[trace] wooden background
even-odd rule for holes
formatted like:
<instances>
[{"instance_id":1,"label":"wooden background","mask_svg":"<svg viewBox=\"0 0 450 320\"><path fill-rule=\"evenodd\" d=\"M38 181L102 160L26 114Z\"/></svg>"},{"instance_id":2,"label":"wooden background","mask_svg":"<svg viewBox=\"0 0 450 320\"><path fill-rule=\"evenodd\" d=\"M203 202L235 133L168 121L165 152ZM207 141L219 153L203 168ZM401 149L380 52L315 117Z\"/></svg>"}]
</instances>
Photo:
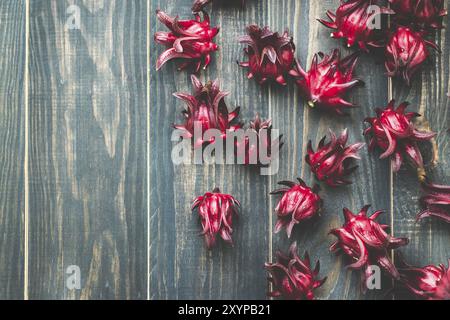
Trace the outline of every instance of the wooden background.
<instances>
[{"instance_id":1,"label":"wooden background","mask_svg":"<svg viewBox=\"0 0 450 320\"><path fill-rule=\"evenodd\" d=\"M304 108L293 84L285 88L260 86L246 79L245 72L235 62L244 59L243 48L236 40L250 23L270 26L274 31L290 28L302 65L308 65L316 52L344 46L328 36L330 32L315 20L336 7L339 1L275 0L248 0L245 10L218 0L212 7L212 22L222 28L216 42L221 46L208 70L201 74L202 81L219 78L223 89L232 92L227 99L230 108L241 106L241 118L248 120L257 112L273 119L274 125L285 137L279 174L269 177L260 176L258 171L238 166L173 166L171 160L171 124L181 120L182 103L172 96L173 91L191 92L188 72L177 72L171 63L155 73L155 59L163 51L150 40L155 31L166 29L156 20L154 11L159 8L172 15L189 16L192 0L32 0L0 1L0 242L0 299L264 299L267 288L264 262L270 261L278 248L286 250L290 243L284 233L273 235L275 198L267 196L279 180L292 180L300 176L311 185L314 180L304 162L306 142L311 138L316 143L330 127L337 131L349 127L351 142L362 140L362 120L393 97L412 102L412 108L423 114L434 131L438 132L439 167L428 171L437 183L450 184L449 143L449 98L450 28L440 31L435 38L442 48L442 54L433 56L423 72L413 82L411 87L387 79L379 57L363 56L356 72L367 84L353 92L351 99L362 106L343 119ZM320 299L387 299L391 281L384 281L383 290L360 294L358 274L345 270L343 261L327 251L333 238L326 233L342 223L342 207L356 211L369 202L376 209L385 209L384 222L391 225L393 235L410 237L411 244L401 250L410 262L420 265L445 262L450 255L450 226L435 221L415 222L420 192L415 173L405 167L396 175L392 175L389 165L364 149L360 169L352 176L353 185L338 189L322 188L325 205L321 218L296 229L292 240L297 240L301 250L309 249L312 259L321 259L321 275L330 277L318 293ZM216 187L235 196L242 202L243 210L234 234L235 248L222 246L207 252L199 235L199 223L189 209L192 198ZM81 270L81 289L70 289L66 286L67 268L74 265ZM80 30L66 30L69 5L80 7Z\"/></svg>"}]
</instances>

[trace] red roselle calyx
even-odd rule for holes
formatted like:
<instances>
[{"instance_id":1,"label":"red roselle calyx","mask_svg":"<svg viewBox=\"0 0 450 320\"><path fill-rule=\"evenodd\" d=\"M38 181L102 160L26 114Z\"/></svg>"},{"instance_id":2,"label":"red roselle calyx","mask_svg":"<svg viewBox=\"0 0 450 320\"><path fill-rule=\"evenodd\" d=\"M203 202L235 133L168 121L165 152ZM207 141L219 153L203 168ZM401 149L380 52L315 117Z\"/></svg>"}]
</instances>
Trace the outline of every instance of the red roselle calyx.
<instances>
[{"instance_id":1,"label":"red roselle calyx","mask_svg":"<svg viewBox=\"0 0 450 320\"><path fill-rule=\"evenodd\" d=\"M395 13L395 20L399 23L405 25L411 24L419 27L423 29L433 28L435 29L439 29L443 27L443 17L447 15L447 11L444 7L444 0L389 0L391 7Z\"/></svg>"},{"instance_id":2,"label":"red roselle calyx","mask_svg":"<svg viewBox=\"0 0 450 320\"><path fill-rule=\"evenodd\" d=\"M204 7L208 5L208 4L212 2L212 0L194 0L193 6L192 7L192 11L194 12L198 12L202 11Z\"/></svg>"},{"instance_id":3,"label":"red roselle calyx","mask_svg":"<svg viewBox=\"0 0 450 320\"><path fill-rule=\"evenodd\" d=\"M410 161L420 171L424 170L423 158L417 144L418 141L424 141L431 140L436 134L432 132L423 132L416 130L411 120L421 115L414 112L405 113L408 103L404 102L395 109L395 100L391 100L387 107L383 110L379 108L376 109L377 117L367 118L364 121L370 125L364 132L364 135L370 135L369 150L373 150L376 146L384 152L380 155L380 160L391 156L391 165L394 172L399 170L403 162L405 155Z\"/></svg>"},{"instance_id":4,"label":"red roselle calyx","mask_svg":"<svg viewBox=\"0 0 450 320\"><path fill-rule=\"evenodd\" d=\"M338 139L333 131L330 130L330 141L325 144L326 137L322 138L316 151L313 150L311 140L308 144L307 149L306 161L319 181L325 181L330 186L334 187L352 183L345 178L357 168L357 166L350 167L351 159L360 159L358 152L365 144L363 143L356 143L348 146L346 145L348 138L348 129L344 130Z\"/></svg>"},{"instance_id":5,"label":"red roselle calyx","mask_svg":"<svg viewBox=\"0 0 450 320\"><path fill-rule=\"evenodd\" d=\"M420 268L414 267L407 264L402 260L400 260L400 265L398 269L400 273L400 282L413 294L419 298L429 300L450 300L450 258L448 264L448 268L443 264L439 264L438 266L430 265Z\"/></svg>"},{"instance_id":6,"label":"red roselle calyx","mask_svg":"<svg viewBox=\"0 0 450 320\"><path fill-rule=\"evenodd\" d=\"M218 34L220 28L210 27L210 20L208 15L203 11L203 21L198 13L195 14L195 20L179 20L177 15L174 19L158 9L156 12L158 19L170 29L170 32L156 32L154 38L156 42L169 48L161 54L157 60L156 69L158 70L167 62L173 59L182 59L187 60L179 66L179 71L191 65L194 66L195 72L199 71L202 64L205 70L210 63L211 59L211 53L218 50L218 45L213 42L214 37Z\"/></svg>"},{"instance_id":7,"label":"red roselle calyx","mask_svg":"<svg viewBox=\"0 0 450 320\"><path fill-rule=\"evenodd\" d=\"M274 81L282 85L286 85L286 78L289 72L294 67L294 58L295 46L292 39L286 30L281 36L279 33L270 31L268 27L261 28L255 25L250 25L247 29L248 34L239 38L240 42L248 46L245 51L249 58L249 61L240 63L240 66L245 67L249 69L248 78L255 78L261 85L268 81Z\"/></svg>"},{"instance_id":8,"label":"red roselle calyx","mask_svg":"<svg viewBox=\"0 0 450 320\"><path fill-rule=\"evenodd\" d=\"M276 206L275 211L278 217L274 232L277 233L285 227L288 238L290 238L293 227L302 221L310 219L318 214L322 201L318 194L319 188L316 184L313 188L309 188L302 179L298 178L298 184L288 181L283 181L279 182L280 185L287 186L285 187L271 192L271 195L282 194L282 197Z\"/></svg>"},{"instance_id":9,"label":"red roselle calyx","mask_svg":"<svg viewBox=\"0 0 450 320\"><path fill-rule=\"evenodd\" d=\"M289 300L310 300L314 299L314 290L324 284L327 278L320 280L316 280L320 270L320 264L318 260L313 271L312 269L308 252L305 252L303 261L297 254L297 244L295 241L291 246L288 254L278 251L276 255L277 259L277 263L266 263L266 268L270 274L269 280L273 285L273 291L269 292L267 296L274 297L280 297Z\"/></svg>"},{"instance_id":10,"label":"red roselle calyx","mask_svg":"<svg viewBox=\"0 0 450 320\"><path fill-rule=\"evenodd\" d=\"M200 12L198 11L204 10L202 9L214 0L194 0L193 6L192 9L193 12ZM246 0L241 0L242 6L244 5L245 1ZM228 1L230 0L226 0Z\"/></svg>"},{"instance_id":11,"label":"red roselle calyx","mask_svg":"<svg viewBox=\"0 0 450 320\"><path fill-rule=\"evenodd\" d=\"M386 48L386 59L385 66L389 77L402 76L405 81L409 85L412 77L420 68L426 60L429 55L429 51L427 45L439 51L439 49L437 45L423 38L423 34L419 32L416 32L407 27L399 27L391 36Z\"/></svg>"},{"instance_id":12,"label":"red roselle calyx","mask_svg":"<svg viewBox=\"0 0 450 320\"><path fill-rule=\"evenodd\" d=\"M242 147L238 142L237 147L237 157L239 160L241 156L244 159L243 164L248 165L268 165L274 157L277 157L279 151L283 144L281 141L282 135L272 141L272 123L271 119L266 120L261 118L259 114L256 114L255 119L250 122L249 130L254 131L256 139L249 138L249 134L245 136L245 143ZM262 154L264 155L265 159L262 159Z\"/></svg>"},{"instance_id":13,"label":"red roselle calyx","mask_svg":"<svg viewBox=\"0 0 450 320\"><path fill-rule=\"evenodd\" d=\"M196 141L194 141L194 147L199 147L206 143L211 143L215 140L203 141L203 134L210 129L216 129L222 131L222 138L226 137L227 132L234 131L242 127L241 123L238 122L239 108L236 108L233 112L229 112L224 99L229 93L220 90L218 80L203 85L197 77L192 74L191 78L194 91L193 95L185 93L175 93L174 96L182 100L186 103L186 108L183 112L185 119L185 124L174 125L175 128L184 131L185 138L193 138L196 125L200 127L200 136L196 137Z\"/></svg>"},{"instance_id":14,"label":"red roselle calyx","mask_svg":"<svg viewBox=\"0 0 450 320\"><path fill-rule=\"evenodd\" d=\"M439 218L448 223L450 223L450 186L447 186L434 184L428 181L422 182L422 188L426 194L420 199L421 206L423 207L423 211L418 215L417 219L422 219L430 217L434 217Z\"/></svg>"},{"instance_id":15,"label":"red roselle calyx","mask_svg":"<svg viewBox=\"0 0 450 320\"><path fill-rule=\"evenodd\" d=\"M330 55L325 55L321 52L315 54L312 63L310 70L306 73L298 61L295 69L289 73L296 78L297 85L303 98L307 100L310 107L319 107L336 113L340 115L344 114L344 109L355 107L357 106L345 100L344 97L350 89L363 82L352 75L358 59L358 52L341 59L339 50L335 48ZM318 62L319 56L322 61Z\"/></svg>"},{"instance_id":16,"label":"red roselle calyx","mask_svg":"<svg viewBox=\"0 0 450 320\"><path fill-rule=\"evenodd\" d=\"M197 197L194 201L192 207L192 211L197 210L201 221L203 231L202 233L205 237L206 245L210 250L216 243L217 234L226 242L232 245L232 240L231 236L233 231L233 218L238 215L240 207L239 201L229 194L222 194L218 188L216 188L211 192L207 192L205 195Z\"/></svg>"},{"instance_id":17,"label":"red roselle calyx","mask_svg":"<svg viewBox=\"0 0 450 320\"><path fill-rule=\"evenodd\" d=\"M358 214L354 215L351 211L346 208L343 210L345 219L344 227L331 230L330 233L339 239L331 245L330 250L332 252L342 253L354 262L347 267L351 269L362 270L363 288L366 288L366 282L368 278L372 273L370 266L377 265L383 269L395 279L399 279L400 276L396 268L391 261L389 257L389 251L408 244L409 240L406 238L393 238L384 231L389 226L379 224L376 220L379 215L383 213L382 211L377 211L367 218L367 212L370 206L364 206Z\"/></svg>"},{"instance_id":18,"label":"red roselle calyx","mask_svg":"<svg viewBox=\"0 0 450 320\"><path fill-rule=\"evenodd\" d=\"M347 1L341 1L341 4L334 15L331 11L327 11L327 15L330 21L319 19L317 20L327 27L336 30L330 35L334 38L347 38L347 46L350 47L356 44L364 51L368 51L368 47L381 47L383 44L380 32L381 26L377 27L374 23L380 18L372 6L376 5L376 7L381 14L388 14L393 12L389 9L378 5L377 6L377 1L369 0L351 0Z\"/></svg>"}]
</instances>

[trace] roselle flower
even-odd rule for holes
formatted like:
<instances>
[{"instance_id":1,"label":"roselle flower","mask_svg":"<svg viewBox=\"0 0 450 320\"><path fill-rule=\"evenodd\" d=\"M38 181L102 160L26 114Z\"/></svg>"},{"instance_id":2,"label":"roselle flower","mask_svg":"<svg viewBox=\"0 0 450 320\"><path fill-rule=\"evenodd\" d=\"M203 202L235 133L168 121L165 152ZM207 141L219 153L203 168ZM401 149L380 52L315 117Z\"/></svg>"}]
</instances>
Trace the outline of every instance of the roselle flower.
<instances>
[{"instance_id":1,"label":"roselle flower","mask_svg":"<svg viewBox=\"0 0 450 320\"><path fill-rule=\"evenodd\" d=\"M280 297L287 300L314 300L314 290L322 286L325 282L327 278L326 277L320 280L316 280L320 270L320 263L318 260L314 269L312 269L308 252L305 252L303 261L297 254L297 244L295 241L291 246L288 255L280 251L276 253L277 263L266 263L265 266L270 275L268 279L273 284L273 291L269 292L267 296L274 297Z\"/></svg>"},{"instance_id":2,"label":"roselle flower","mask_svg":"<svg viewBox=\"0 0 450 320\"><path fill-rule=\"evenodd\" d=\"M422 182L422 188L426 194L420 199L421 206L423 207L423 211L418 215L417 219L422 219L430 217L435 217L440 219L450 224L450 186L447 186L434 184L428 181Z\"/></svg>"},{"instance_id":3,"label":"roselle flower","mask_svg":"<svg viewBox=\"0 0 450 320\"><path fill-rule=\"evenodd\" d=\"M438 266L430 265L420 268L411 266L407 264L402 260L400 260L400 265L398 269L400 273L400 281L412 294L419 298L429 300L450 300L450 259L449 259L447 268L444 264L439 264Z\"/></svg>"},{"instance_id":4,"label":"roselle flower","mask_svg":"<svg viewBox=\"0 0 450 320\"><path fill-rule=\"evenodd\" d=\"M186 93L175 93L174 96L182 100L186 103L186 108L183 112L185 119L185 124L174 125L175 128L183 131L186 138L194 138L195 124L201 125L201 135L194 142L194 147L202 146L205 143L211 143L215 140L204 141L202 137L205 132L210 129L216 129L222 131L222 138L226 138L227 132L231 132L243 127L238 121L240 108L236 108L233 112L229 112L224 99L229 93L220 90L218 80L203 85L195 75L191 75L191 79L195 94L191 95Z\"/></svg>"},{"instance_id":5,"label":"roselle flower","mask_svg":"<svg viewBox=\"0 0 450 320\"><path fill-rule=\"evenodd\" d=\"M377 117L367 118L364 121L370 125L364 132L364 135L370 135L369 151L371 151L376 147L380 148L383 152L380 157L380 159L391 157L391 165L394 172L398 172L406 156L413 166L419 169L423 169L423 158L417 144L418 141L426 141L432 139L436 134L432 132L423 132L416 130L411 120L421 115L414 112L405 113L408 103L404 102L395 109L395 100L391 100L387 107L383 110L378 108L376 110Z\"/></svg>"},{"instance_id":6,"label":"roselle flower","mask_svg":"<svg viewBox=\"0 0 450 320\"><path fill-rule=\"evenodd\" d=\"M290 238L293 227L302 221L310 219L318 214L322 201L318 194L319 188L316 184L313 188L309 188L302 179L298 178L298 184L288 181L282 181L277 183L286 187L271 192L272 195L282 194L282 197L276 206L275 211L278 217L274 232L277 233L285 228L287 233L288 238Z\"/></svg>"},{"instance_id":7,"label":"roselle flower","mask_svg":"<svg viewBox=\"0 0 450 320\"><path fill-rule=\"evenodd\" d=\"M407 27L399 27L391 36L386 48L386 60L385 65L388 76L393 77L401 76L409 86L412 77L420 68L426 60L430 53L429 54L428 46L440 51L437 45L423 38L423 34L419 32L416 32Z\"/></svg>"},{"instance_id":8,"label":"roselle flower","mask_svg":"<svg viewBox=\"0 0 450 320\"><path fill-rule=\"evenodd\" d=\"M204 7L211 3L214 0L194 0L194 1L192 9L193 12L197 12L202 11ZM246 0L241 0L242 6L244 5L245 1ZM231 0L227 0L225 1L229 1Z\"/></svg>"},{"instance_id":9,"label":"roselle flower","mask_svg":"<svg viewBox=\"0 0 450 320\"><path fill-rule=\"evenodd\" d=\"M349 90L359 84L364 83L360 80L355 78L353 74L358 58L358 52L341 59L340 50L336 49L329 55L325 55L321 52L315 54L312 63L310 70L306 73L298 61L295 69L289 73L296 78L296 83L300 90L300 93L307 102L310 107L319 107L336 113L340 115L344 114L344 110L357 106L343 99ZM322 61L318 62L319 56Z\"/></svg>"},{"instance_id":10,"label":"roselle flower","mask_svg":"<svg viewBox=\"0 0 450 320\"><path fill-rule=\"evenodd\" d=\"M286 78L289 72L294 67L294 58L295 46L292 38L286 30L281 36L278 32L273 32L267 27L261 28L255 25L250 25L247 29L248 34L239 38L240 42L249 46L243 50L249 56L249 61L240 63L240 66L245 67L249 69L248 75L248 79L255 78L261 85L268 81L274 81L282 85L286 85Z\"/></svg>"},{"instance_id":11,"label":"roselle flower","mask_svg":"<svg viewBox=\"0 0 450 320\"><path fill-rule=\"evenodd\" d=\"M218 50L218 45L213 42L214 37L218 34L220 28L211 27L209 15L203 12L203 21L198 13L195 14L195 20L179 20L178 17L173 18L169 16L161 10L157 10L156 13L158 18L171 32L156 32L154 38L156 42L169 48L161 54L158 59L156 65L157 71L167 62L173 59L182 59L187 60L179 66L179 71L191 65L194 66L195 72L199 71L202 65L205 70L211 61L211 53Z\"/></svg>"},{"instance_id":12,"label":"roselle flower","mask_svg":"<svg viewBox=\"0 0 450 320\"><path fill-rule=\"evenodd\" d=\"M341 1L341 4L335 13L327 10L327 15L330 21L319 19L317 20L327 27L335 30L335 32L331 33L331 37L338 39L343 38L347 38L347 46L351 47L356 44L364 51L368 51L368 47L380 47L383 45L382 36L379 29L374 25L375 19L379 18L376 12L370 9L376 4L380 14L389 14L393 12L390 9L380 6L378 1L368 0L351 0L347 1Z\"/></svg>"},{"instance_id":13,"label":"roselle flower","mask_svg":"<svg viewBox=\"0 0 450 320\"><path fill-rule=\"evenodd\" d=\"M221 193L218 187L211 192L207 192L205 195L197 197L194 201L192 207L192 211L197 210L198 214L200 218L203 231L202 230L202 235L204 235L207 247L210 249L216 244L217 235L219 235L226 243L233 244L231 236L233 232L233 218L239 214L240 202L230 195Z\"/></svg>"},{"instance_id":14,"label":"roselle flower","mask_svg":"<svg viewBox=\"0 0 450 320\"><path fill-rule=\"evenodd\" d=\"M444 0L389 0L391 7L395 12L395 20L401 24L406 25L412 24L418 26L423 29L433 28L435 29L439 29L443 27L443 18L448 14L444 7Z\"/></svg>"},{"instance_id":15,"label":"roselle flower","mask_svg":"<svg viewBox=\"0 0 450 320\"><path fill-rule=\"evenodd\" d=\"M263 166L269 164L273 158L278 156L279 149L282 147L283 143L281 142L282 136L280 136L272 141L272 123L271 119L266 120L261 118L259 114L257 113L254 120L250 122L249 130L254 132L256 139L253 139L246 135L243 147L238 142L237 147L237 159L244 158L244 165L258 165ZM261 159L261 154L264 154L265 159Z\"/></svg>"},{"instance_id":16,"label":"roselle flower","mask_svg":"<svg viewBox=\"0 0 450 320\"><path fill-rule=\"evenodd\" d=\"M203 10L203 8L213 1L214 0L194 0L193 6L192 9L193 12L199 12Z\"/></svg>"},{"instance_id":17,"label":"roselle flower","mask_svg":"<svg viewBox=\"0 0 450 320\"><path fill-rule=\"evenodd\" d=\"M386 233L385 230L389 226L380 224L376 221L377 217L384 212L377 211L367 218L367 212L370 206L368 205L361 209L359 213L355 215L347 208L343 209L345 220L343 227L331 230L330 233L339 239L331 245L330 252L342 253L353 262L347 268L358 270L362 270L363 289L364 288L368 278L372 273L370 267L372 265L376 265L383 269L395 279L399 279L400 275L389 257L389 251L408 244L409 240L406 238L395 238Z\"/></svg>"},{"instance_id":18,"label":"roselle flower","mask_svg":"<svg viewBox=\"0 0 450 320\"><path fill-rule=\"evenodd\" d=\"M357 143L347 146L348 136L348 130L346 129L343 131L339 138L330 130L330 141L325 144L326 136L322 138L316 151L313 150L311 141L308 142L306 160L311 170L319 181L324 181L330 186L334 187L352 183L346 179L346 177L355 170L357 166L350 167L351 159L360 159L358 152L365 144L363 143Z\"/></svg>"}]
</instances>

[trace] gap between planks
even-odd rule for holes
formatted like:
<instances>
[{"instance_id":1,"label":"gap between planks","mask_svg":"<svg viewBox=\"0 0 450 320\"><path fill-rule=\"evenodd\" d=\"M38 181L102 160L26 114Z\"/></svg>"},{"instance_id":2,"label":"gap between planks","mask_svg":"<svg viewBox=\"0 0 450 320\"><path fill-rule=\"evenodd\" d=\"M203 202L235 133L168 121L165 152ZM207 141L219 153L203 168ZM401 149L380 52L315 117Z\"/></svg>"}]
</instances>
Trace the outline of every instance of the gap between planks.
<instances>
[{"instance_id":1,"label":"gap between planks","mask_svg":"<svg viewBox=\"0 0 450 320\"><path fill-rule=\"evenodd\" d=\"M29 27L30 23L29 18L30 20L30 0L25 0L25 57L24 80L24 94L25 98L24 104L25 108L24 115L25 120L24 128L25 126L24 161L24 281L23 297L25 301L29 299L28 287L29 279L28 281L29 248L28 243L29 239L28 235L29 225L29 174L28 170L29 156L29 83L29 45L30 29Z\"/></svg>"},{"instance_id":2,"label":"gap between planks","mask_svg":"<svg viewBox=\"0 0 450 320\"><path fill-rule=\"evenodd\" d=\"M389 160L388 169L389 167L389 202L390 208L389 206L390 220L390 235L394 238L394 174L393 170L392 165ZM388 102L394 98L393 91L393 81L392 77L388 77ZM393 264L395 264L395 257L394 250L391 250L391 259ZM391 17L389 14L388 19L388 27L391 28ZM392 280L392 287L394 288L395 284L395 280ZM392 295L392 300L395 300L395 294ZM388 8L390 9L391 4L388 2Z\"/></svg>"},{"instance_id":3,"label":"gap between planks","mask_svg":"<svg viewBox=\"0 0 450 320\"><path fill-rule=\"evenodd\" d=\"M389 202L390 208L389 206L390 218L390 233L393 238L394 236L394 181L394 174L392 166L390 162L390 160L388 165L389 171ZM392 100L393 98L393 82L391 77L388 77L388 102ZM396 264L395 263L395 257L394 250L391 250L391 257L392 263ZM394 288L395 284L395 280L392 280L392 287ZM395 300L395 294L392 295L392 300Z\"/></svg>"},{"instance_id":4,"label":"gap between planks","mask_svg":"<svg viewBox=\"0 0 450 320\"><path fill-rule=\"evenodd\" d=\"M146 37L147 46L147 51L146 53L147 57L146 61L147 65L147 92L147 101L146 99L147 107L147 130L146 137L147 159L147 300L150 300L150 238L150 175L151 177L150 168L150 80L151 76L150 63L150 33L151 23L150 25L151 5L150 0L147 0L146 21L147 36Z\"/></svg>"}]
</instances>

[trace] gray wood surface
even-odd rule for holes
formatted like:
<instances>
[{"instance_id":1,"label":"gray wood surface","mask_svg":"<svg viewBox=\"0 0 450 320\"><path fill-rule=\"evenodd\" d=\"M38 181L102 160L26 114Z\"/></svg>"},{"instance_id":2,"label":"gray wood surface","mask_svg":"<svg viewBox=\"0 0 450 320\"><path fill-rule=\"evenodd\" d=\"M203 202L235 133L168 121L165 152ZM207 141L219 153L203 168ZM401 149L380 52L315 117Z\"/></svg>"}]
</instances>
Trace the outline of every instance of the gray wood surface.
<instances>
[{"instance_id":1,"label":"gray wood surface","mask_svg":"<svg viewBox=\"0 0 450 320\"><path fill-rule=\"evenodd\" d=\"M321 276L328 276L328 281L317 293L319 299L390 299L391 281L385 280L381 291L359 292L359 275L345 269L345 261L327 251L334 238L326 233L343 223L342 208L347 207L356 212L365 204L373 204L372 209L386 209L386 214L379 220L392 226L393 235L410 237L412 243L401 250L409 262L418 265L444 263L450 255L450 227L433 219L415 223L420 192L415 172L406 167L395 175L390 172L389 163L362 149L359 168L351 177L352 185L336 189L322 185L321 194L325 201L321 217L296 228L290 241L284 232L272 234L276 219L274 209L279 197L268 196L280 181L302 177L310 186L315 182L304 159L307 142L311 139L316 144L331 128L337 132L348 127L351 143L363 140L363 118L374 114L373 108L383 106L393 97L411 102L411 110L419 111L438 135L439 162L437 167L427 166L428 176L438 183L449 184L449 100L450 27L440 31L436 39L442 48L442 55L434 54L423 72L407 87L399 81L388 81L380 57L363 55L355 72L366 84L354 90L348 99L362 106L351 111L349 117L338 117L305 107L294 85L259 87L235 62L246 59L236 37L245 33L245 26L255 23L281 32L288 28L293 36L301 64L308 69L314 53L340 47L344 55L351 52L340 41L329 38L330 31L315 20L338 6L339 0L312 1L302 0L247 0L245 10L226 1L216 1L210 8L212 23L222 28L216 40L220 47L208 69L199 75L203 82L219 78L222 89L231 92L226 99L230 110L240 105L242 120L249 121L258 112L265 118L270 117L284 138L279 172L273 176L261 176L258 170L240 166L194 165L174 166L171 160L173 123L181 123L183 104L171 95L175 92L191 92L190 73L178 72L172 62L156 73L155 62L163 48L152 41L154 32L166 29L155 17L156 8L184 18L191 16L191 0L57 0L19 0L0 2L0 244L0 299L265 299L268 288L264 263L273 260L277 249L287 250L292 240L298 242L300 251L309 250L312 259L321 261ZM242 203L242 213L235 226L233 249L223 244L208 252L200 235L200 222L190 209L192 199L216 187L233 195ZM81 273L81 287L78 291L67 287L69 266L79 266ZM80 9L80 30L67 30L68 9L73 4ZM401 299L408 297L400 292L394 298Z\"/></svg>"},{"instance_id":2,"label":"gray wood surface","mask_svg":"<svg viewBox=\"0 0 450 320\"><path fill-rule=\"evenodd\" d=\"M287 250L289 243L284 233L273 235L272 230L276 219L272 213L278 199L267 197L267 192L275 189L277 181L302 177L309 183L314 182L304 162L304 152L308 138L316 142L332 127L335 131L349 127L351 141L361 141L362 121L373 105L383 104L387 99L387 80L383 75L383 67L366 57L357 72L366 82L366 87L355 90L353 100L363 106L346 118L330 117L304 108L294 86L262 88L254 82L246 79L244 70L240 70L233 62L237 59L243 59L242 48L235 38L244 32L247 25L251 23L270 26L273 30L284 31L288 26L294 37L302 64L309 64L315 52L322 50L327 52L340 44L328 38L329 32L314 21L337 3L329 1L313 3L297 1L260 1L249 3L244 11L237 11L229 6L213 5L213 22L221 25L222 32L218 39L221 49L208 71L202 75L203 79L219 76L226 89L231 91L230 101L242 106L242 116L247 119L257 111L273 120L275 125L285 136L285 146L281 154L281 167L277 176L261 177L258 172L243 168L186 166L181 168L166 164L170 159L169 124L180 118L181 104L171 97L172 92L190 90L187 73L176 73L173 64L158 73L153 72L150 84L153 92L151 106L160 112L152 112L152 129L151 183L153 187L151 202L151 248L150 255L152 270L150 291L153 298L262 298L264 293L261 283L265 276L262 264L273 255L277 248ZM389 189L387 165L376 161L364 154L360 170L352 177L357 183L352 186L336 190L325 188L326 200L322 218L297 229L292 240L299 240L300 248L310 250L312 255L322 260L324 274L329 274L330 279L319 294L319 298L362 298L357 289L359 278L344 270L342 262L327 251L332 239L327 236L328 231L341 223L342 207L347 206L355 210L368 203L373 203L378 208L389 208L389 194L380 191ZM193 237L200 226L190 212L189 205L193 197L216 186L226 185L226 191L238 196L243 204L243 218L235 236L237 245L232 251L228 248L207 252L200 239ZM188 15L190 11L189 3L181 1L155 2L152 9L162 8L170 14ZM164 29L158 22L152 21L152 32ZM158 47L155 51L153 62L162 49ZM247 275L243 280L239 277L243 271ZM319 37L324 37L327 41L318 41ZM383 218L389 222L389 213ZM369 296L382 296L378 292ZM166 185L163 181L175 181ZM196 272L189 272L192 267Z\"/></svg>"},{"instance_id":3,"label":"gray wood surface","mask_svg":"<svg viewBox=\"0 0 450 320\"><path fill-rule=\"evenodd\" d=\"M269 229L268 178L259 176L258 172L243 167L214 165L206 166L173 166L171 160L171 124L182 121L181 112L185 106L171 95L175 92L191 92L190 75L186 72L176 72L174 64L168 64L158 73L154 72L156 58L162 48L153 44L151 64L152 75L150 80L151 92L151 145L150 254L150 299L264 299L266 290L266 276L262 265L268 258L270 233ZM200 76L202 81L220 78L223 90L231 91L227 100L230 111L236 106L241 106L241 118L248 119L257 111L263 116L269 116L269 92L262 93L256 84L247 80L244 71L237 66L236 60L243 58L242 47L237 44L237 36L245 32L245 21L257 21L260 13L267 14L265 0L242 11L229 7L214 6L212 22L221 26L222 32L217 39L222 47L215 57L209 69ZM224 192L232 194L242 203L242 211L233 236L235 243L234 249L223 245L210 252L205 248L202 238L198 236L201 228L197 218L191 213L190 206L194 198L218 186ZM179 14L181 18L190 15L192 2L181 0L168 2L164 1L152 1L152 15L158 7L170 14ZM165 28L151 15L151 33Z\"/></svg>"},{"instance_id":4,"label":"gray wood surface","mask_svg":"<svg viewBox=\"0 0 450 320\"><path fill-rule=\"evenodd\" d=\"M360 278L359 273L345 270L345 266L348 262L330 253L328 248L335 238L327 234L331 229L342 225L343 221L342 208L347 207L355 213L366 204L373 204L373 209L389 209L389 195L384 190L389 190L388 167L369 154L365 147L361 152L362 160L357 163L360 167L351 177L353 185L337 188L331 188L321 183L322 190L320 194L324 200L324 206L320 217L297 228L290 241L284 232L273 236L273 252L278 248L287 250L291 241L297 240L301 252L306 249L314 259L321 259L322 275L328 275L328 280L318 292L318 297L322 299L350 299L381 298L388 288L381 292L375 291L363 296L359 289ZM275 122L274 126L283 130L286 137L287 147L282 153L282 166L278 175L272 178L272 190L277 180L293 180L297 177L301 177L311 186L316 182L305 160L307 141L311 139L315 147L323 136L328 135L329 128L338 133L344 129L349 128L349 143L364 141L362 136L363 120L372 110L373 106L383 104L387 99L387 82L382 65L375 63L371 57L362 56L355 74L365 82L365 86L356 88L350 95L350 99L361 107L349 112L349 116L341 117L328 114L309 108L296 94L296 89L292 88L287 95L281 90L272 90L271 109ZM330 29L325 28L315 19L324 17L327 10L335 10L339 1L284 1L281 9L278 2L269 1L268 8L270 19L261 23L267 23L280 31L291 25L302 66L309 69L314 54L320 51L329 54L332 48L343 48L342 42L329 38ZM389 211L379 221L389 222ZM343 57L351 51L340 49ZM272 208L276 207L274 202Z\"/></svg>"},{"instance_id":5,"label":"gray wood surface","mask_svg":"<svg viewBox=\"0 0 450 320\"><path fill-rule=\"evenodd\" d=\"M430 129L438 134L436 138L439 159L436 166L432 165L431 149L429 145L423 144L427 175L434 183L450 185L450 135L447 131L450 127L449 99L447 95L450 91L449 65L450 61L450 30L448 27L437 33L435 40L442 50L440 55L434 52L421 73L415 79L409 88L399 81L393 81L393 96L398 102L407 101L411 103L409 110L419 112L423 117L418 119L418 126L424 129ZM393 231L396 236L407 236L411 240L409 246L402 249L406 260L411 264L424 266L430 264L447 263L450 253L450 225L435 219L429 219L416 223L415 217L421 210L417 200L422 196L416 173L405 166L394 178L392 193L394 206L394 227ZM400 299L408 296L399 295ZM445 24L449 25L448 17Z\"/></svg>"},{"instance_id":6,"label":"gray wood surface","mask_svg":"<svg viewBox=\"0 0 450 320\"><path fill-rule=\"evenodd\" d=\"M42 1L30 1L30 124L30 199L29 298L86 299L145 299L147 292L147 238L146 141L147 117L146 94L146 25L147 1ZM81 290L70 290L66 285L66 269L72 265L79 266L81 273ZM67 8L73 4L80 8L80 30L66 30Z\"/></svg>"},{"instance_id":7,"label":"gray wood surface","mask_svg":"<svg viewBox=\"0 0 450 320\"><path fill-rule=\"evenodd\" d=\"M24 122L24 100L25 48L25 21L26 16L24 2L20 1L0 1L0 8L0 140L0 258L0 299L23 299L24 253L24 227L23 223L24 211Z\"/></svg>"}]
</instances>

